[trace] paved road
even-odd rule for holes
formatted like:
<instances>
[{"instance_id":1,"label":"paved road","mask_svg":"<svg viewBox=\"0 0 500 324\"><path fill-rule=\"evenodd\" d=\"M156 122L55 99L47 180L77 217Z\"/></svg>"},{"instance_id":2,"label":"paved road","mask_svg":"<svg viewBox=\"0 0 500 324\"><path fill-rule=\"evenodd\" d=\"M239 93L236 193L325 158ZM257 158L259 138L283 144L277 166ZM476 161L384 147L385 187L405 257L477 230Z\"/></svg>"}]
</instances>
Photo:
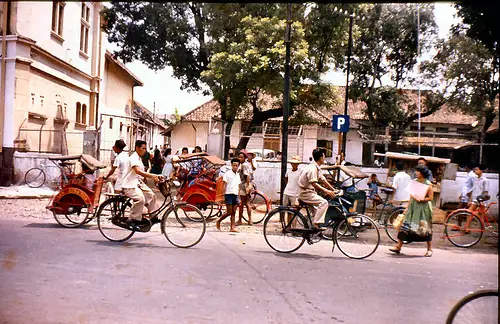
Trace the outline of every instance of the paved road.
<instances>
[{"instance_id":1,"label":"paved road","mask_svg":"<svg viewBox=\"0 0 500 324\"><path fill-rule=\"evenodd\" d=\"M337 251L332 254L330 245L327 241L311 246L305 245L298 252L288 255L274 253L266 244L262 236L249 233L230 234L226 232L215 232L212 227L198 246L187 250L173 247L157 232L136 234L128 243L116 244L106 241L94 226L77 229L59 228L54 221L39 219L1 219L0 224L0 323L273 323L443 323L447 313L455 302L470 291L498 286L498 255L494 249L482 250L436 249L433 258L422 258L426 246L420 243L406 249L404 255L392 256L387 253L387 246L381 246L373 256L366 260L350 260Z\"/></svg>"}]
</instances>

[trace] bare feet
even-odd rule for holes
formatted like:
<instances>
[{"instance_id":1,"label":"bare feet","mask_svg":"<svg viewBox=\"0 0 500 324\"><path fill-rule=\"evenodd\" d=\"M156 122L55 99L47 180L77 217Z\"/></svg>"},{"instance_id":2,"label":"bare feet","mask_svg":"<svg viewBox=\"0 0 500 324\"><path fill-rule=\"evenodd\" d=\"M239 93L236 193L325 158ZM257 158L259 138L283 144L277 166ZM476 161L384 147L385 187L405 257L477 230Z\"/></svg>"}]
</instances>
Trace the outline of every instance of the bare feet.
<instances>
[{"instance_id":1,"label":"bare feet","mask_svg":"<svg viewBox=\"0 0 500 324\"><path fill-rule=\"evenodd\" d=\"M219 230L220 231L221 230L220 227L220 222L218 219L215 224L215 225L218 231Z\"/></svg>"},{"instance_id":2,"label":"bare feet","mask_svg":"<svg viewBox=\"0 0 500 324\"><path fill-rule=\"evenodd\" d=\"M237 229L233 228L232 229L231 227L230 232L236 233L240 233L239 232Z\"/></svg>"},{"instance_id":3,"label":"bare feet","mask_svg":"<svg viewBox=\"0 0 500 324\"><path fill-rule=\"evenodd\" d=\"M240 220L238 220L235 225L238 226L244 225L243 224L241 220Z\"/></svg>"},{"instance_id":4,"label":"bare feet","mask_svg":"<svg viewBox=\"0 0 500 324\"><path fill-rule=\"evenodd\" d=\"M388 250L396 254L400 254L400 249L396 248L391 248Z\"/></svg>"},{"instance_id":5,"label":"bare feet","mask_svg":"<svg viewBox=\"0 0 500 324\"><path fill-rule=\"evenodd\" d=\"M249 226L253 226L253 222L251 221L249 221L248 224Z\"/></svg>"}]
</instances>

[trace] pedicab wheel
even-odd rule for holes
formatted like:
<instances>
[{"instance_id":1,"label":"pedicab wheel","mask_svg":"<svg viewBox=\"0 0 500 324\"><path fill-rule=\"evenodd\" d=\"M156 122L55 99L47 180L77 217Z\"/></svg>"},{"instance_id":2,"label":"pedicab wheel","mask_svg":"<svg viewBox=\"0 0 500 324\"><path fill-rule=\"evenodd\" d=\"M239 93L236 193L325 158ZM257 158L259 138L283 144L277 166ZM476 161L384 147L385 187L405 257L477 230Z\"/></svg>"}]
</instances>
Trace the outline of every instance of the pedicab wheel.
<instances>
[{"instance_id":1,"label":"pedicab wheel","mask_svg":"<svg viewBox=\"0 0 500 324\"><path fill-rule=\"evenodd\" d=\"M249 203L252 211L252 222L255 224L261 223L269 212L269 207L267 203L267 200L265 196L258 192L252 192L250 195L250 199ZM243 213L243 219L248 223L247 215L245 211Z\"/></svg>"},{"instance_id":2,"label":"pedicab wheel","mask_svg":"<svg viewBox=\"0 0 500 324\"><path fill-rule=\"evenodd\" d=\"M207 203L203 204L196 204L196 206L201 212L204 218L207 220L214 218L215 218L217 213L218 209L216 205L212 203Z\"/></svg>"},{"instance_id":3,"label":"pedicab wheel","mask_svg":"<svg viewBox=\"0 0 500 324\"><path fill-rule=\"evenodd\" d=\"M452 213L446 218L444 232L446 238L454 245L458 247L465 248L471 247L478 243L481 239L484 231L484 226L479 217L467 211Z\"/></svg>"},{"instance_id":4,"label":"pedicab wheel","mask_svg":"<svg viewBox=\"0 0 500 324\"><path fill-rule=\"evenodd\" d=\"M161 230L167 240L173 245L180 248L186 248L193 247L201 241L206 231L206 223L205 219L200 211L196 206L188 204L176 204L176 205L168 209L162 217L161 226Z\"/></svg>"},{"instance_id":5,"label":"pedicab wheel","mask_svg":"<svg viewBox=\"0 0 500 324\"><path fill-rule=\"evenodd\" d=\"M304 244L305 240L303 235L307 229L304 224L307 224L303 216L290 209L282 208L278 208L271 211L264 221L263 231L265 240L270 247L274 250L281 253L290 253L296 251Z\"/></svg>"},{"instance_id":6,"label":"pedicab wheel","mask_svg":"<svg viewBox=\"0 0 500 324\"><path fill-rule=\"evenodd\" d=\"M53 209L53 215L57 223L64 227L71 228L78 227L86 222L89 217L89 208L85 204L84 200L80 197L75 195L66 195L65 198L65 204L64 209L66 209L66 213L58 213Z\"/></svg>"},{"instance_id":7,"label":"pedicab wheel","mask_svg":"<svg viewBox=\"0 0 500 324\"><path fill-rule=\"evenodd\" d=\"M473 323L491 324L498 323L499 290L484 290L475 292L464 297L452 308L446 320L446 324Z\"/></svg>"},{"instance_id":8,"label":"pedicab wheel","mask_svg":"<svg viewBox=\"0 0 500 324\"><path fill-rule=\"evenodd\" d=\"M128 240L134 235L135 231L131 230L126 227L125 222L130 214L131 207L132 205L129 199L125 197L114 197L107 200L100 206L96 216L99 230L104 237L109 240L115 242L122 242Z\"/></svg>"},{"instance_id":9,"label":"pedicab wheel","mask_svg":"<svg viewBox=\"0 0 500 324\"><path fill-rule=\"evenodd\" d=\"M380 233L376 223L368 217L363 215L355 215L346 218L337 225L337 229L344 229L342 234L337 230L334 231L334 239L335 243L341 252L349 258L358 259L363 259L372 255L378 248L380 241Z\"/></svg>"},{"instance_id":10,"label":"pedicab wheel","mask_svg":"<svg viewBox=\"0 0 500 324\"><path fill-rule=\"evenodd\" d=\"M36 168L29 169L26 173L24 178L27 185L32 188L38 188L42 186L45 182L46 181L46 177L45 173L42 169L38 168L34 167Z\"/></svg>"}]
</instances>

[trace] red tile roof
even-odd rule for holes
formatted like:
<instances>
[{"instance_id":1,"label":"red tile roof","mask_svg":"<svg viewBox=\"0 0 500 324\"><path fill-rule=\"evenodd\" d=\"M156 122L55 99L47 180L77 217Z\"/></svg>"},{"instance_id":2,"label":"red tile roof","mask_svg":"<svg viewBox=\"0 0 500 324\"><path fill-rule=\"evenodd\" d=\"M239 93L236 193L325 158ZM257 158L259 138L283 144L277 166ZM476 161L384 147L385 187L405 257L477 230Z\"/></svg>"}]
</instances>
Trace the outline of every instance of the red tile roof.
<instances>
[{"instance_id":1,"label":"red tile roof","mask_svg":"<svg viewBox=\"0 0 500 324\"><path fill-rule=\"evenodd\" d=\"M462 111L455 111L445 104L441 109L429 116L422 118L422 123L439 124L447 124L470 125L476 120L476 116L464 114ZM207 122L212 116L220 118L220 110L218 102L212 99L182 116L182 121L199 122ZM341 103L328 107L321 108L316 110L308 109L306 113L320 123L329 123L333 114L343 114L344 110L343 99ZM365 113L366 103L359 101L355 103L349 99L348 114L355 120L360 121L368 119ZM266 110L281 106L281 100L267 96L263 96L259 101L259 106ZM237 120L250 120L252 115L252 108L248 104L240 113L237 117ZM407 90L411 92L410 100L415 103L417 96L415 91ZM335 89L342 98L345 87L335 87ZM274 118L274 120L281 120L281 118Z\"/></svg>"}]
</instances>

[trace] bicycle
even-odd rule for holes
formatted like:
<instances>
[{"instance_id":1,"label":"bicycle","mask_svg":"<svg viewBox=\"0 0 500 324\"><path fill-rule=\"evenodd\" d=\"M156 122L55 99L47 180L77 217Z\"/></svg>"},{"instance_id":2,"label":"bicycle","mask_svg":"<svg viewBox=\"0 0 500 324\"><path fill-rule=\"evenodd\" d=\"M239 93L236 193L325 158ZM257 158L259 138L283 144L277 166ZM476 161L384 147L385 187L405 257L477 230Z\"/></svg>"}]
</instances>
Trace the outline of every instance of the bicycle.
<instances>
[{"instance_id":1,"label":"bicycle","mask_svg":"<svg viewBox=\"0 0 500 324\"><path fill-rule=\"evenodd\" d=\"M252 221L254 224L258 224L262 222L265 218L269 212L271 208L271 201L262 191L258 190L254 184L253 189L248 196L250 196L249 203L252 210ZM243 219L248 222L247 216L243 210Z\"/></svg>"},{"instance_id":2,"label":"bicycle","mask_svg":"<svg viewBox=\"0 0 500 324\"><path fill-rule=\"evenodd\" d=\"M458 302L454 306L448 315L446 320L446 324L473 323L490 324L494 324L498 323L499 294L499 290L482 290L470 294L464 297Z\"/></svg>"},{"instance_id":3,"label":"bicycle","mask_svg":"<svg viewBox=\"0 0 500 324\"><path fill-rule=\"evenodd\" d=\"M350 205L352 203L341 197L344 192L340 191L339 195L329 201L329 208L326 219L325 226L330 228L333 234L333 244L332 253L337 245L339 249L344 255L350 258L357 259L363 259L372 255L378 247L380 242L380 234L376 223L370 217L356 213L349 213L343 204ZM311 215L308 204L299 199L299 206L280 206L272 210L266 218L264 222L264 227L263 231L265 240L270 247L277 252L284 253L290 253L296 251L307 241L310 245L318 242L326 238L320 230L313 228ZM306 217L301 213L301 209L306 209Z\"/></svg>"},{"instance_id":4,"label":"bicycle","mask_svg":"<svg viewBox=\"0 0 500 324\"><path fill-rule=\"evenodd\" d=\"M57 163L53 161L54 166L49 164L46 161L41 163L38 167L30 168L25 174L24 178L25 182L29 187L34 188L38 188L45 184L47 178L47 174L49 174L52 180L50 186L52 188L59 190L63 187L69 182L68 175L73 173L72 168L74 164L70 163L61 162ZM56 168L56 170L49 172L48 167Z\"/></svg>"},{"instance_id":5,"label":"bicycle","mask_svg":"<svg viewBox=\"0 0 500 324\"><path fill-rule=\"evenodd\" d=\"M465 248L471 247L478 243L486 230L491 231L494 236L498 237L498 223L492 218L488 217L488 210L497 202L492 202L486 207L483 203L491 198L488 196L480 196L477 198L478 204L478 208L472 212L467 209L458 209L451 213L446 217L444 231L444 237L448 239L454 246Z\"/></svg>"},{"instance_id":6,"label":"bicycle","mask_svg":"<svg viewBox=\"0 0 500 324\"><path fill-rule=\"evenodd\" d=\"M161 182L157 185L161 193L165 198L161 206L156 210L151 213L143 214L143 220L139 226L141 232L149 232L154 224L160 224L162 233L169 242L173 245L180 248L188 248L194 246L200 242L204 236L206 229L206 221L199 209L192 205L182 202L175 202L172 197L170 191L170 185L166 182ZM132 206L132 199L120 194L106 194L112 197L102 203L97 213L97 224L100 232L107 239L114 242L122 242L131 238L136 231L130 228L126 221L130 214L130 210ZM159 216L163 213L162 217Z\"/></svg>"},{"instance_id":7,"label":"bicycle","mask_svg":"<svg viewBox=\"0 0 500 324\"><path fill-rule=\"evenodd\" d=\"M398 242L397 236L399 231L394 228L392 224L399 214L403 213L406 207L398 206L394 206L389 202L389 198L392 193L394 193L394 189L385 187L382 187L380 190L387 196L382 200L383 204L382 208L377 216L377 211L376 207L374 211L371 219L378 220L379 225L384 228L386 233L391 240L396 243ZM387 206L392 206L385 214L384 212Z\"/></svg>"}]
</instances>

